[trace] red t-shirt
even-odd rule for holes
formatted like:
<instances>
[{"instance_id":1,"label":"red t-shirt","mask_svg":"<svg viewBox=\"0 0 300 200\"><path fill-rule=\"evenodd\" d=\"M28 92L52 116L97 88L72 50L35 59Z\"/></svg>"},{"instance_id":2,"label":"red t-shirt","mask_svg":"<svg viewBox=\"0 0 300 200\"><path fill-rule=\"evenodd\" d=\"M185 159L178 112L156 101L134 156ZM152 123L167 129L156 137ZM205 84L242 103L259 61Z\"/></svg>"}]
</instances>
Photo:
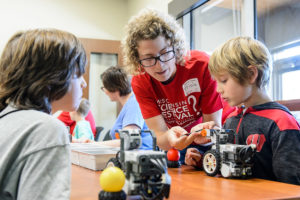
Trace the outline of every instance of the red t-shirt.
<instances>
[{"instance_id":1,"label":"red t-shirt","mask_svg":"<svg viewBox=\"0 0 300 200\"><path fill-rule=\"evenodd\" d=\"M220 96L216 91L216 82L212 79L208 69L209 56L203 52L195 51L191 51L190 59L186 59L185 66L176 65L177 69L175 77L169 84L165 85L149 76L147 73L137 75L132 78L132 87L142 112L144 119L147 119L161 114L169 128L175 126L180 126L184 128L188 131L195 125L201 122L202 118L202 113L207 114L213 113L223 108Z\"/></svg>"},{"instance_id":2,"label":"red t-shirt","mask_svg":"<svg viewBox=\"0 0 300 200\"><path fill-rule=\"evenodd\" d=\"M62 112L58 117L58 119L62 121L65 125L70 127L70 134L72 134L74 129L76 125L76 121L71 120L69 113L70 112ZM87 116L85 117L85 121L86 120L90 123L92 131L94 135L95 138L96 130L95 121L91 111L89 111Z\"/></svg>"}]
</instances>

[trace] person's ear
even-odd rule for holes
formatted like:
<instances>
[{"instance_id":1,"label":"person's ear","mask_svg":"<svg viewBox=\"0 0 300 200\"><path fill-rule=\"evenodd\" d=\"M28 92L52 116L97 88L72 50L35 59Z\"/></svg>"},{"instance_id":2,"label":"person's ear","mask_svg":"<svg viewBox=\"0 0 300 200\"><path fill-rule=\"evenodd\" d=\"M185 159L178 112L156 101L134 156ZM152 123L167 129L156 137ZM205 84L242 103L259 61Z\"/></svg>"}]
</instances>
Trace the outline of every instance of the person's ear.
<instances>
[{"instance_id":1,"label":"person's ear","mask_svg":"<svg viewBox=\"0 0 300 200\"><path fill-rule=\"evenodd\" d=\"M256 66L254 66L250 65L249 67L248 65L249 75L250 73L249 79L249 83L251 84L255 84L258 76L258 70Z\"/></svg>"},{"instance_id":2,"label":"person's ear","mask_svg":"<svg viewBox=\"0 0 300 200\"><path fill-rule=\"evenodd\" d=\"M145 73L145 71L142 65L140 64L139 63L138 72L141 73Z\"/></svg>"}]
</instances>

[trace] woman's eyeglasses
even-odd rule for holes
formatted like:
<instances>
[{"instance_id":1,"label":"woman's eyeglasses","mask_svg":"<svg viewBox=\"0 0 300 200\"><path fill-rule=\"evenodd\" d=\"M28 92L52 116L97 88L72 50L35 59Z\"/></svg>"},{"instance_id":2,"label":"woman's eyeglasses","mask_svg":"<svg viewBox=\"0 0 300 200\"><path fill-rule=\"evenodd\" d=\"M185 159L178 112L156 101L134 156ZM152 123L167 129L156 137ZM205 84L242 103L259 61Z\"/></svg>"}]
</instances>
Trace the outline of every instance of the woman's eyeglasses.
<instances>
[{"instance_id":1,"label":"woman's eyeglasses","mask_svg":"<svg viewBox=\"0 0 300 200\"><path fill-rule=\"evenodd\" d=\"M140 60L139 61L140 64L144 67L150 67L156 65L158 59L159 60L162 62L167 62L174 58L175 56L175 51L173 50L169 51L168 51L160 55L155 57L147 58Z\"/></svg>"}]
</instances>

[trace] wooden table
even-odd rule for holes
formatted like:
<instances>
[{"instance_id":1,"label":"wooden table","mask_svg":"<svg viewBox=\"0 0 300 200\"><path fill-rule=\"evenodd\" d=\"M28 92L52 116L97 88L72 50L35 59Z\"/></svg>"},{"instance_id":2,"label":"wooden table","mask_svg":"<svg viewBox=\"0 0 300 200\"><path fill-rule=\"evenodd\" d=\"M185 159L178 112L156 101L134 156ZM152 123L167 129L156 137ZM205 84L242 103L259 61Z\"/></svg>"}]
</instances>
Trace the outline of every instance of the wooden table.
<instances>
[{"instance_id":1,"label":"wooden table","mask_svg":"<svg viewBox=\"0 0 300 200\"><path fill-rule=\"evenodd\" d=\"M239 179L227 179L220 177L209 177L202 171L195 171L192 167L182 166L181 168L175 169L167 169L172 178L171 185L170 200L194 200L199 199L210 200L231 199L229 200L240 199L249 199L253 200L264 199L300 199L300 186L259 179L237 180ZM100 171L97 172L74 165L72 165L71 200L97 200L99 191L101 190L99 183L99 179Z\"/></svg>"}]
</instances>

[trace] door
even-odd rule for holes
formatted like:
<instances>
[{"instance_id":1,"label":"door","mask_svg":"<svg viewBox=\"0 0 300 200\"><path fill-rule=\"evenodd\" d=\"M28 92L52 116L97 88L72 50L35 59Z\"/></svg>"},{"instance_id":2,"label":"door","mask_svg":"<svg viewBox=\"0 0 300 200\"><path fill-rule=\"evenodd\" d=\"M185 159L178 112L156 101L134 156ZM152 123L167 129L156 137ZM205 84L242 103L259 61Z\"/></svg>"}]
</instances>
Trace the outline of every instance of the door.
<instances>
[{"instance_id":1,"label":"door","mask_svg":"<svg viewBox=\"0 0 300 200\"><path fill-rule=\"evenodd\" d=\"M91 104L91 110L93 115L95 119L96 126L100 126L104 127L103 133L107 132L111 128L115 121L121 107L114 102L111 102L105 93L101 89L102 84L101 83L100 76L108 67L117 65L122 66L121 58L121 54L120 41L103 40L95 39L80 38L86 51L88 62L85 73L84 77L87 83L87 87L84 89L83 96L89 100Z\"/></svg>"}]
</instances>

